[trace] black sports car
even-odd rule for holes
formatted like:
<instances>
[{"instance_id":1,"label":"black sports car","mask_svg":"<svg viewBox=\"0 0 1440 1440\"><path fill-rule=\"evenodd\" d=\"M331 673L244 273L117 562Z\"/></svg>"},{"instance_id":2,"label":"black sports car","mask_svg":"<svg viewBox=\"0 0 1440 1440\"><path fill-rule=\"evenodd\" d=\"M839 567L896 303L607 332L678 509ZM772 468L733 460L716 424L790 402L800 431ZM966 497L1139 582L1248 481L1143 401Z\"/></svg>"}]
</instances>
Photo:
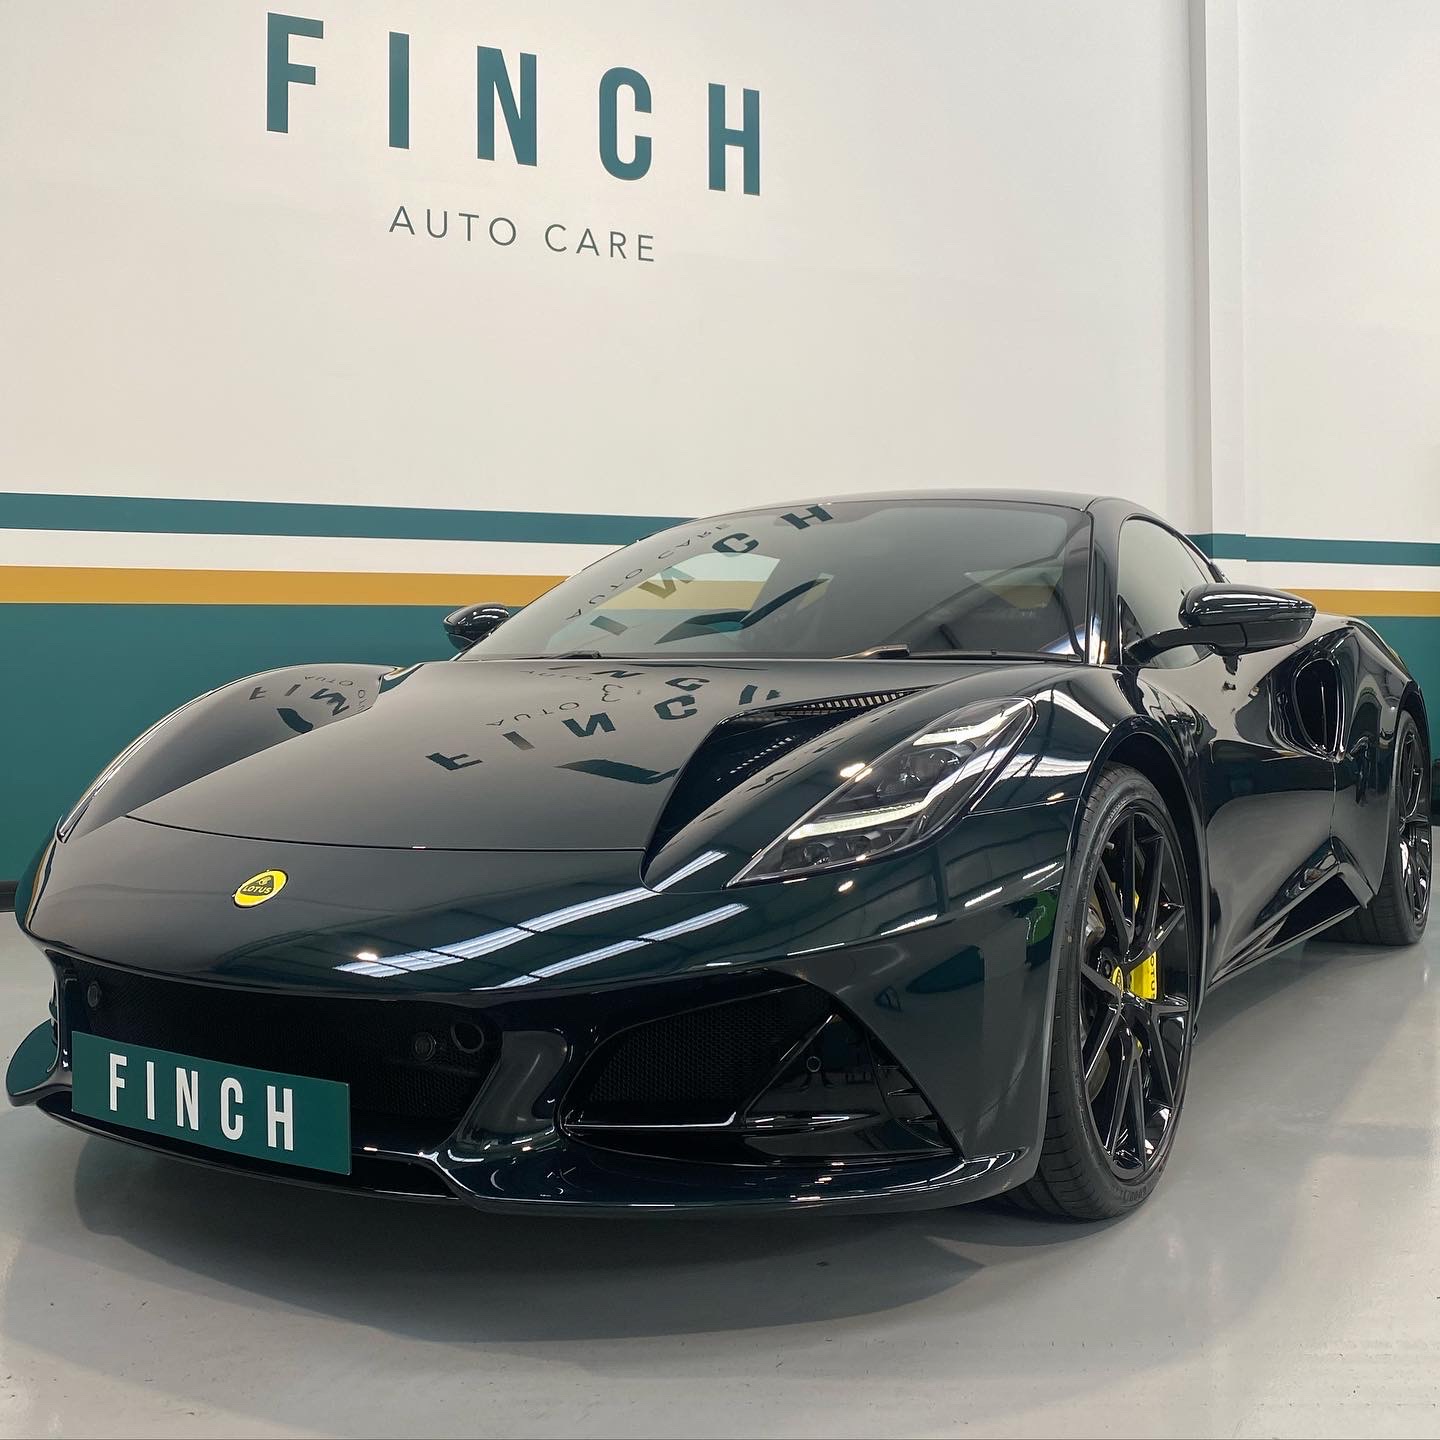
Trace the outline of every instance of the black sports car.
<instances>
[{"instance_id":1,"label":"black sports car","mask_svg":"<svg viewBox=\"0 0 1440 1440\"><path fill-rule=\"evenodd\" d=\"M321 664L254 675L191 701L130 745L65 816L21 884L17 910L55 972L54 1005L9 1064L8 1094L71 1125L193 1159L282 1178L504 1210L600 1211L928 1206L1009 1192L1030 1208L1087 1219L1125 1212L1153 1189L1175 1140L1203 997L1219 980L1337 923L1355 940L1409 944L1426 925L1430 878L1428 726L1418 685L1373 629L1281 593L1230 583L1189 540L1120 499L976 491L871 496L774 506L681 525L608 556L513 616L493 605L455 612L445 623L462 652L452 664Z\"/></svg>"}]
</instances>

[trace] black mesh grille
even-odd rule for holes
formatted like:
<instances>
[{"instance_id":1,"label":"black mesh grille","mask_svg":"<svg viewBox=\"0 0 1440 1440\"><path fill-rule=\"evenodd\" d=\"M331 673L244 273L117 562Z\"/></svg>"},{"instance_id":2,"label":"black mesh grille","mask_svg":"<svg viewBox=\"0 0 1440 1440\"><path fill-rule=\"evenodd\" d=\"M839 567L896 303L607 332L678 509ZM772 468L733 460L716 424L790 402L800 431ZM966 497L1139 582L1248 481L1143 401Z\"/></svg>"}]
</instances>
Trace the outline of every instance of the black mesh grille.
<instances>
[{"instance_id":1,"label":"black mesh grille","mask_svg":"<svg viewBox=\"0 0 1440 1440\"><path fill-rule=\"evenodd\" d=\"M105 1038L233 1064L343 1082L350 1087L352 1108L378 1116L443 1124L447 1132L464 1114L491 1065L497 1046L485 1042L476 1054L460 1049L452 1035L452 1026L470 1026L458 1036L467 1046L484 1039L473 1011L437 1003L276 995L192 984L66 960L65 967L77 982L68 989L67 1011L71 1026ZM416 1057L416 1038L429 1036L435 1046L427 1060ZM99 1004L90 1006L86 992L92 982L99 986Z\"/></svg>"},{"instance_id":2,"label":"black mesh grille","mask_svg":"<svg viewBox=\"0 0 1440 1440\"><path fill-rule=\"evenodd\" d=\"M806 985L745 999L721 1003L648 1022L623 1033L588 1066L577 1086L576 1118L583 1123L701 1123L722 1121L740 1109L764 1087L788 1050L824 1020L834 1006L823 993Z\"/></svg>"},{"instance_id":3,"label":"black mesh grille","mask_svg":"<svg viewBox=\"0 0 1440 1440\"><path fill-rule=\"evenodd\" d=\"M784 718L837 713L852 714L889 704L916 692L912 688L795 702L774 708L770 713Z\"/></svg>"}]
</instances>

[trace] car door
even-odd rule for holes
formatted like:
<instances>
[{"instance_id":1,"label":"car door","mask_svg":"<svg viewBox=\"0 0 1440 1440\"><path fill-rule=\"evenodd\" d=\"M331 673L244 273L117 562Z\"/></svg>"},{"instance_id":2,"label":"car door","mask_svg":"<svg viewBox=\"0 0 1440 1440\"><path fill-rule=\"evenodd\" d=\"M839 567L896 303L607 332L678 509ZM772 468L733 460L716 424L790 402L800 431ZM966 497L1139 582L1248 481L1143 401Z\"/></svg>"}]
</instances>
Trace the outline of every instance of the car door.
<instances>
[{"instance_id":1,"label":"car door","mask_svg":"<svg viewBox=\"0 0 1440 1440\"><path fill-rule=\"evenodd\" d=\"M1136 671L1144 703L1175 732L1183 752L1195 755L1207 836L1211 890L1212 977L1261 953L1278 930L1280 919L1323 874L1334 802L1335 758L1292 722L1294 681L1306 652L1288 648L1227 658L1205 647L1181 647L1152 658ZM1177 625L1180 603L1189 588L1216 580L1218 574L1186 540L1153 520L1134 516L1121 525L1116 583L1122 647Z\"/></svg>"}]
</instances>

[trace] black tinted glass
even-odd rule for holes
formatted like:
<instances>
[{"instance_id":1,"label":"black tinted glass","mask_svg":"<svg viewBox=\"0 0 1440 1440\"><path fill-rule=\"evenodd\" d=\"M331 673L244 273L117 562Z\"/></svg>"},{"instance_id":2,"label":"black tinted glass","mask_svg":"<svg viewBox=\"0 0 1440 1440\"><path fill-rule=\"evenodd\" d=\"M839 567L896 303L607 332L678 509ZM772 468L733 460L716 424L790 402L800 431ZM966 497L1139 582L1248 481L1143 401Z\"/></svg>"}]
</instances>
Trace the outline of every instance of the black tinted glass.
<instances>
[{"instance_id":1,"label":"black tinted glass","mask_svg":"<svg viewBox=\"0 0 1440 1440\"><path fill-rule=\"evenodd\" d=\"M752 511L682 525L615 552L545 594L466 654L475 659L595 652L602 656L840 656L885 645L905 645L914 653L1012 654L1075 657L1082 651L1088 596L1089 520L1082 512L1048 506L990 502L874 500Z\"/></svg>"},{"instance_id":2,"label":"black tinted glass","mask_svg":"<svg viewBox=\"0 0 1440 1440\"><path fill-rule=\"evenodd\" d=\"M1145 519L1130 519L1122 527L1120 536L1118 588L1122 647L1127 647L1144 638L1178 627L1180 606L1189 589L1213 580L1184 542L1159 525ZM1194 647L1185 646L1166 651L1148 663L1163 668L1175 668L1194 663L1201 653Z\"/></svg>"}]
</instances>

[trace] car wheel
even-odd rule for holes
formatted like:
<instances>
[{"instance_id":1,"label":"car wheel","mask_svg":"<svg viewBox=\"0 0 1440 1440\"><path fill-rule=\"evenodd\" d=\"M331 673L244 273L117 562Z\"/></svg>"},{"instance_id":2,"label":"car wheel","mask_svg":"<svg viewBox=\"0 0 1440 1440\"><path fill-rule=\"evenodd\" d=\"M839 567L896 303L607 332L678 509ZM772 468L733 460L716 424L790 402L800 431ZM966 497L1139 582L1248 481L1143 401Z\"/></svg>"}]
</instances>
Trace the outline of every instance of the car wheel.
<instances>
[{"instance_id":1,"label":"car wheel","mask_svg":"<svg viewBox=\"0 0 1440 1440\"><path fill-rule=\"evenodd\" d=\"M1044 1141L1037 1173L1015 1196L1022 1208L1079 1221L1116 1217L1138 1206L1156 1186L1171 1149L1185 1092L1199 991L1200 927L1191 918L1189 862L1161 795L1139 771L1117 765L1105 771L1084 806L1059 937L1057 987L1049 1067L1049 1092Z\"/></svg>"},{"instance_id":2,"label":"car wheel","mask_svg":"<svg viewBox=\"0 0 1440 1440\"><path fill-rule=\"evenodd\" d=\"M1391 787L1392 821L1382 883L1370 903L1346 919L1335 933L1340 937L1365 944L1398 946L1416 943L1424 932L1428 918L1432 868L1431 773L1427 744L1413 716L1402 710L1397 726L1394 770Z\"/></svg>"}]
</instances>

